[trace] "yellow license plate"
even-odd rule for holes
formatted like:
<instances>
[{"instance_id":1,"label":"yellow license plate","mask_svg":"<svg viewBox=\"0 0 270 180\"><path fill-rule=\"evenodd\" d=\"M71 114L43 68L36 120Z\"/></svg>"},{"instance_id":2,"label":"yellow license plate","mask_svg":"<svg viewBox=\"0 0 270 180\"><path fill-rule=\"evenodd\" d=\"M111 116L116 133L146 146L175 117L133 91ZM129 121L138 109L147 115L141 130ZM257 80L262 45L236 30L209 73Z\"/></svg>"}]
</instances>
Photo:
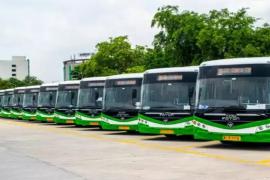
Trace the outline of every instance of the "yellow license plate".
<instances>
[{"instance_id":1,"label":"yellow license plate","mask_svg":"<svg viewBox=\"0 0 270 180\"><path fill-rule=\"evenodd\" d=\"M160 130L160 134L174 134L174 130Z\"/></svg>"},{"instance_id":2,"label":"yellow license plate","mask_svg":"<svg viewBox=\"0 0 270 180\"><path fill-rule=\"evenodd\" d=\"M34 117L29 118L32 120L33 120L37 119Z\"/></svg>"},{"instance_id":3,"label":"yellow license plate","mask_svg":"<svg viewBox=\"0 0 270 180\"><path fill-rule=\"evenodd\" d=\"M47 118L48 123L49 122L53 122L53 118Z\"/></svg>"},{"instance_id":4,"label":"yellow license plate","mask_svg":"<svg viewBox=\"0 0 270 180\"><path fill-rule=\"evenodd\" d=\"M99 125L99 122L90 122L89 125L91 125L95 126Z\"/></svg>"},{"instance_id":5,"label":"yellow license plate","mask_svg":"<svg viewBox=\"0 0 270 180\"><path fill-rule=\"evenodd\" d=\"M228 141L241 141L241 136L223 136L223 140Z\"/></svg>"},{"instance_id":6,"label":"yellow license plate","mask_svg":"<svg viewBox=\"0 0 270 180\"><path fill-rule=\"evenodd\" d=\"M72 120L66 120L66 124L73 124L75 122Z\"/></svg>"},{"instance_id":7,"label":"yellow license plate","mask_svg":"<svg viewBox=\"0 0 270 180\"><path fill-rule=\"evenodd\" d=\"M119 126L118 129L121 130L129 130L131 128L127 126Z\"/></svg>"}]
</instances>

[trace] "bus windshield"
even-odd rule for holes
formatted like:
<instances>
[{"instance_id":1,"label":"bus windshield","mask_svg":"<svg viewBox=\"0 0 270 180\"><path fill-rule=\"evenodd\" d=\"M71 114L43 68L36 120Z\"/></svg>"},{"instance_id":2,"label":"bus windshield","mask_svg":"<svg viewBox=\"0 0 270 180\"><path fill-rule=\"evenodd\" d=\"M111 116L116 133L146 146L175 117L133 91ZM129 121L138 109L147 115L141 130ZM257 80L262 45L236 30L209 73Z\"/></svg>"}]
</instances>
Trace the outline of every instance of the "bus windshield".
<instances>
[{"instance_id":1,"label":"bus windshield","mask_svg":"<svg viewBox=\"0 0 270 180\"><path fill-rule=\"evenodd\" d=\"M30 93L26 93L24 97L23 103L23 107L35 107L37 106L38 98L38 92L32 92Z\"/></svg>"},{"instance_id":2,"label":"bus windshield","mask_svg":"<svg viewBox=\"0 0 270 180\"><path fill-rule=\"evenodd\" d=\"M77 104L78 90L65 90L61 91L58 91L58 94L56 102L56 107L59 108L72 108L76 107Z\"/></svg>"},{"instance_id":3,"label":"bus windshield","mask_svg":"<svg viewBox=\"0 0 270 180\"><path fill-rule=\"evenodd\" d=\"M47 91L43 92L40 92L38 102L38 107L53 107L55 106L56 98L56 93L58 92L54 91Z\"/></svg>"},{"instance_id":4,"label":"bus windshield","mask_svg":"<svg viewBox=\"0 0 270 180\"><path fill-rule=\"evenodd\" d=\"M139 102L140 100L140 92L141 86L137 86L139 85L135 86L122 86L112 87L106 88L106 94L104 107L106 110L119 109L136 109L136 102Z\"/></svg>"},{"instance_id":5,"label":"bus windshield","mask_svg":"<svg viewBox=\"0 0 270 180\"><path fill-rule=\"evenodd\" d=\"M143 110L156 109L161 109L180 110L190 110L190 107L192 99L195 86L195 82L191 83L187 82L162 82L158 83L152 83L144 84L143 87L142 108Z\"/></svg>"},{"instance_id":6,"label":"bus windshield","mask_svg":"<svg viewBox=\"0 0 270 180\"><path fill-rule=\"evenodd\" d=\"M223 77L221 78L212 78L200 79L198 83L198 89L197 100L196 104L198 109L205 109L219 107L233 107L247 109L269 109L270 101L270 77Z\"/></svg>"},{"instance_id":7,"label":"bus windshield","mask_svg":"<svg viewBox=\"0 0 270 180\"><path fill-rule=\"evenodd\" d=\"M13 105L14 107L18 106L22 106L23 104L23 100L24 94L15 94L13 98Z\"/></svg>"},{"instance_id":8,"label":"bus windshield","mask_svg":"<svg viewBox=\"0 0 270 180\"><path fill-rule=\"evenodd\" d=\"M94 87L92 88L88 88L80 89L78 104L78 107L81 108L102 108L102 104L103 90L105 88L101 87Z\"/></svg>"},{"instance_id":9,"label":"bus windshield","mask_svg":"<svg viewBox=\"0 0 270 180\"><path fill-rule=\"evenodd\" d=\"M3 99L3 106L12 106L12 99L13 95L5 95Z\"/></svg>"}]
</instances>

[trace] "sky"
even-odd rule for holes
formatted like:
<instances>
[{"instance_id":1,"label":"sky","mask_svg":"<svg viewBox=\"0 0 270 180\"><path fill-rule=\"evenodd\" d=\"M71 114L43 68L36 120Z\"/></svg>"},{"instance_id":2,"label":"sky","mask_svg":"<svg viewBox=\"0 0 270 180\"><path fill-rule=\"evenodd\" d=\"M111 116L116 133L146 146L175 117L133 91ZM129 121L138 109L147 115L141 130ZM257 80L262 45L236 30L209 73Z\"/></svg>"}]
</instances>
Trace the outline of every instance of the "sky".
<instances>
[{"instance_id":1,"label":"sky","mask_svg":"<svg viewBox=\"0 0 270 180\"><path fill-rule=\"evenodd\" d=\"M190 10L202 13L206 13L210 10L227 8L233 12L243 7L249 7L249 14L257 18L261 18L261 22L270 22L270 7L269 0L7 0L0 0L0 59L11 59L11 56L27 56L30 60L30 71L31 75L36 76L45 82L63 81L63 61L69 59L74 54L89 52L95 52L95 45L99 42L108 40L108 38L123 35L128 35L130 41L133 45L138 44L151 46L153 37L159 30L155 28L151 28L151 21L158 7L166 5L178 5L181 10Z\"/></svg>"}]
</instances>

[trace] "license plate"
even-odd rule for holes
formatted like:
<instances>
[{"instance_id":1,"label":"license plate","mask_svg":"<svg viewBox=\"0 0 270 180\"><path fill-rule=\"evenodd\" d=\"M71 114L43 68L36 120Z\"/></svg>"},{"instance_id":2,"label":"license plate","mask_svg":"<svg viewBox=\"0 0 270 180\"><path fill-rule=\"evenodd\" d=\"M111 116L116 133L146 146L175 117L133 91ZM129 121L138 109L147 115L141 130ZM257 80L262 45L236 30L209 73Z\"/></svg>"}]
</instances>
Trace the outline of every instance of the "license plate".
<instances>
[{"instance_id":1,"label":"license plate","mask_svg":"<svg viewBox=\"0 0 270 180\"><path fill-rule=\"evenodd\" d=\"M49 122L53 122L53 118L47 118L48 123Z\"/></svg>"},{"instance_id":2,"label":"license plate","mask_svg":"<svg viewBox=\"0 0 270 180\"><path fill-rule=\"evenodd\" d=\"M73 124L75 122L72 120L66 120L66 124Z\"/></svg>"},{"instance_id":3,"label":"license plate","mask_svg":"<svg viewBox=\"0 0 270 180\"><path fill-rule=\"evenodd\" d=\"M91 125L95 126L99 125L99 122L90 122L89 125Z\"/></svg>"},{"instance_id":4,"label":"license plate","mask_svg":"<svg viewBox=\"0 0 270 180\"><path fill-rule=\"evenodd\" d=\"M228 141L241 141L241 136L223 136L223 140Z\"/></svg>"},{"instance_id":5,"label":"license plate","mask_svg":"<svg viewBox=\"0 0 270 180\"><path fill-rule=\"evenodd\" d=\"M160 130L160 134L174 134L174 130Z\"/></svg>"},{"instance_id":6,"label":"license plate","mask_svg":"<svg viewBox=\"0 0 270 180\"><path fill-rule=\"evenodd\" d=\"M118 129L121 130L129 130L131 128L127 126L119 126Z\"/></svg>"},{"instance_id":7,"label":"license plate","mask_svg":"<svg viewBox=\"0 0 270 180\"><path fill-rule=\"evenodd\" d=\"M33 120L37 119L34 117L29 118L32 120Z\"/></svg>"}]
</instances>

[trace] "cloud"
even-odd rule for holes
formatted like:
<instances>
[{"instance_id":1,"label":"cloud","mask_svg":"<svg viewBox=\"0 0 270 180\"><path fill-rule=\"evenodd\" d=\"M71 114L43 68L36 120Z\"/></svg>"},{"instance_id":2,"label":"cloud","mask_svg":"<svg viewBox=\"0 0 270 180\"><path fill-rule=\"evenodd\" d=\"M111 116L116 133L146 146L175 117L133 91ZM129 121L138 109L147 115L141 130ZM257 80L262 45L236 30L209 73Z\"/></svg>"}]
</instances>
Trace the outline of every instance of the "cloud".
<instances>
[{"instance_id":1,"label":"cloud","mask_svg":"<svg viewBox=\"0 0 270 180\"><path fill-rule=\"evenodd\" d=\"M75 1L69 0L11 0L9 1L0 1L0 55L0 59L5 59L9 58L13 55L25 55L31 59L31 73L36 76L47 82L63 80L63 71L62 61L69 59L72 54L84 52L94 52L96 43L106 40L110 37L121 35L128 35L132 44L150 45L157 30L150 27L151 20L158 7L169 4L178 5L184 10L191 10L199 12L207 12L212 9L228 8L231 10L236 10L243 7L250 7L249 13L253 16L263 18L263 21L270 22L269 6L267 0L201 0L156 0L152 1L138 0L134 1L120 0L79 0Z\"/></svg>"}]
</instances>

